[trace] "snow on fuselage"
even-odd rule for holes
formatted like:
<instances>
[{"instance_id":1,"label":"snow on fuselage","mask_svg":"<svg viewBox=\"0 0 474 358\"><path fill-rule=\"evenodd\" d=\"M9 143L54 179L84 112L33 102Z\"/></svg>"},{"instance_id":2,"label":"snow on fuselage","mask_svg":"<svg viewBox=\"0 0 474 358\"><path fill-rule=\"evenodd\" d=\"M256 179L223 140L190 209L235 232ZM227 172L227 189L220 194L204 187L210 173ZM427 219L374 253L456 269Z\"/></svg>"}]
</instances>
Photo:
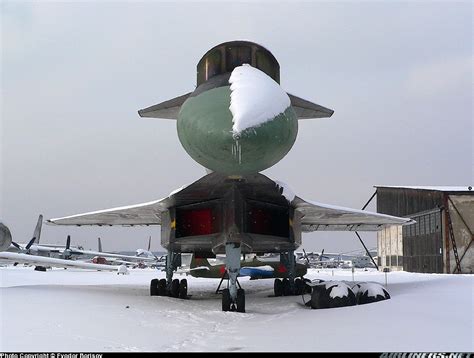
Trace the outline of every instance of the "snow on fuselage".
<instances>
[{"instance_id":1,"label":"snow on fuselage","mask_svg":"<svg viewBox=\"0 0 474 358\"><path fill-rule=\"evenodd\" d=\"M211 79L199 86L183 104L178 116L177 127L179 139L184 148L193 159L205 167L217 172L238 175L259 172L270 167L280 161L290 150L296 139L298 128L298 119L288 96L274 80L261 71L249 65L235 67L232 72L220 76L220 79Z\"/></svg>"}]
</instances>

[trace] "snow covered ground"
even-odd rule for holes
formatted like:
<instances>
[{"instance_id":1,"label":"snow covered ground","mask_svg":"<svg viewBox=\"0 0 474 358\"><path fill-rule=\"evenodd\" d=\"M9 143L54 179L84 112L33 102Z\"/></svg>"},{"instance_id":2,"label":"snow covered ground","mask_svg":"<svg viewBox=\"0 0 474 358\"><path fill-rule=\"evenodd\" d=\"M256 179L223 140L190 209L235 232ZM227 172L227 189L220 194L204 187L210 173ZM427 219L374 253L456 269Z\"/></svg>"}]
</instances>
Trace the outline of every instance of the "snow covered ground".
<instances>
[{"instance_id":1,"label":"snow covered ground","mask_svg":"<svg viewBox=\"0 0 474 358\"><path fill-rule=\"evenodd\" d=\"M470 275L419 274L400 272L388 273L388 290L392 296L390 300L366 305L322 310L311 310L303 305L301 296L291 297L267 297L273 294L273 280L250 281L244 278L239 280L246 291L246 313L221 312L221 296L214 293L219 280L187 277L191 299L185 300L163 297L149 296L149 283L152 278L163 277L164 273L151 270L131 270L130 275L118 277L115 273L68 269L56 269L46 272L35 272L32 268L0 267L0 351L377 351L473 351L473 305L474 277ZM306 277L352 281L351 270L311 270ZM355 280L385 283L384 273L373 271L356 271Z\"/></svg>"}]
</instances>

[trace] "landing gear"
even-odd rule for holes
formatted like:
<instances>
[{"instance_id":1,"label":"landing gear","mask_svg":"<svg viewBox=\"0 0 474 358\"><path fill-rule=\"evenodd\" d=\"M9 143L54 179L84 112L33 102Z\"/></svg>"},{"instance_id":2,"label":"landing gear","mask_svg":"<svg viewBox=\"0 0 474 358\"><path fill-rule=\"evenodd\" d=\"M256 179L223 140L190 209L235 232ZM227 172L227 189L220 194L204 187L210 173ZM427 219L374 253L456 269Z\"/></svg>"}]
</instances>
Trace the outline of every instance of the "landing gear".
<instances>
[{"instance_id":1,"label":"landing gear","mask_svg":"<svg viewBox=\"0 0 474 358\"><path fill-rule=\"evenodd\" d=\"M158 279L152 279L150 285L150 295L153 296L157 296L158 294Z\"/></svg>"},{"instance_id":2,"label":"landing gear","mask_svg":"<svg viewBox=\"0 0 474 358\"><path fill-rule=\"evenodd\" d=\"M224 289L222 292L222 311L226 312L230 311L234 311L238 312L245 313L245 291L242 289L238 289L237 292L237 297L235 303L233 302L232 301L229 289Z\"/></svg>"},{"instance_id":3,"label":"landing gear","mask_svg":"<svg viewBox=\"0 0 474 358\"><path fill-rule=\"evenodd\" d=\"M236 308L237 312L245 313L245 291L242 289L238 289L237 293L236 306L237 306Z\"/></svg>"},{"instance_id":4,"label":"landing gear","mask_svg":"<svg viewBox=\"0 0 474 358\"><path fill-rule=\"evenodd\" d=\"M177 298L186 299L187 297L187 289L188 287L186 279L178 280L180 279L173 279L173 273L181 264L181 254L169 251L166 259L166 279L155 279L151 280L150 287L150 296L168 296Z\"/></svg>"},{"instance_id":5,"label":"landing gear","mask_svg":"<svg viewBox=\"0 0 474 358\"><path fill-rule=\"evenodd\" d=\"M292 285L289 278L282 279L284 280L279 279L275 279L274 284L274 294L276 297L283 296L300 295L304 293L308 290L308 286L306 284L306 279L298 278L295 279L293 285ZM294 286L293 290L292 290L291 286Z\"/></svg>"},{"instance_id":6,"label":"landing gear","mask_svg":"<svg viewBox=\"0 0 474 358\"><path fill-rule=\"evenodd\" d=\"M240 261L241 249L239 244L231 243L226 245L226 270L228 277L228 288L222 291L222 311L230 311L245 312L245 291L242 289L237 289L238 282L237 279L240 269Z\"/></svg>"},{"instance_id":7,"label":"landing gear","mask_svg":"<svg viewBox=\"0 0 474 358\"><path fill-rule=\"evenodd\" d=\"M180 283L178 279L174 279L171 284L170 296L175 298L179 297L179 293Z\"/></svg>"},{"instance_id":8,"label":"landing gear","mask_svg":"<svg viewBox=\"0 0 474 358\"><path fill-rule=\"evenodd\" d=\"M158 281L157 290L157 295L160 296L166 296L167 294L166 279L161 279Z\"/></svg>"},{"instance_id":9,"label":"landing gear","mask_svg":"<svg viewBox=\"0 0 474 358\"><path fill-rule=\"evenodd\" d=\"M178 294L179 298L184 299L188 298L187 297L187 281L186 279L182 279L179 284L179 290Z\"/></svg>"},{"instance_id":10,"label":"landing gear","mask_svg":"<svg viewBox=\"0 0 474 358\"><path fill-rule=\"evenodd\" d=\"M283 295L283 285L281 280L279 279L275 279L274 284L274 294L277 298L278 297Z\"/></svg>"},{"instance_id":11,"label":"landing gear","mask_svg":"<svg viewBox=\"0 0 474 358\"><path fill-rule=\"evenodd\" d=\"M305 284L303 280L299 278L298 277L295 281L295 295L300 295L304 293L305 288Z\"/></svg>"},{"instance_id":12,"label":"landing gear","mask_svg":"<svg viewBox=\"0 0 474 358\"><path fill-rule=\"evenodd\" d=\"M224 289L222 292L222 311L226 312L231 310L231 305L232 303L229 289Z\"/></svg>"}]
</instances>

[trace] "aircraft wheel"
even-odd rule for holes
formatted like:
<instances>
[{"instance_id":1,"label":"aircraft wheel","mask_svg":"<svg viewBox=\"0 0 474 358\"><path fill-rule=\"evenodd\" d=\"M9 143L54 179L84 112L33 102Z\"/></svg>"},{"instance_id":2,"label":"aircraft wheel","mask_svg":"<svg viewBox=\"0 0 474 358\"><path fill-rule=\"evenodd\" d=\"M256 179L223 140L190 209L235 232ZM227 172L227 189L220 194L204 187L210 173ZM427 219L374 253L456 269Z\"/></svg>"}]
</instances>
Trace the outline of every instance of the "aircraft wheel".
<instances>
[{"instance_id":1,"label":"aircraft wheel","mask_svg":"<svg viewBox=\"0 0 474 358\"><path fill-rule=\"evenodd\" d=\"M175 298L179 297L179 293L180 283L178 279L174 279L172 282L171 286L171 290L170 295L171 297L175 297Z\"/></svg>"},{"instance_id":2,"label":"aircraft wheel","mask_svg":"<svg viewBox=\"0 0 474 358\"><path fill-rule=\"evenodd\" d=\"M34 268L35 271L46 272L46 267L40 266L35 266L35 270Z\"/></svg>"},{"instance_id":3,"label":"aircraft wheel","mask_svg":"<svg viewBox=\"0 0 474 358\"><path fill-rule=\"evenodd\" d=\"M237 306L237 312L245 313L245 291L242 289L238 289L237 294L237 298L236 302Z\"/></svg>"},{"instance_id":4,"label":"aircraft wheel","mask_svg":"<svg viewBox=\"0 0 474 358\"><path fill-rule=\"evenodd\" d=\"M282 282L283 290L283 294L284 296L288 296L291 295L291 291L290 282L288 278L284 278L286 279L283 279L283 284Z\"/></svg>"},{"instance_id":5,"label":"aircraft wheel","mask_svg":"<svg viewBox=\"0 0 474 358\"><path fill-rule=\"evenodd\" d=\"M187 297L187 281L186 279L182 279L180 282L179 287L179 298L184 299L188 298Z\"/></svg>"},{"instance_id":6,"label":"aircraft wheel","mask_svg":"<svg viewBox=\"0 0 474 358\"><path fill-rule=\"evenodd\" d=\"M222 311L226 312L231 310L231 300L230 293L229 289L224 289L222 292Z\"/></svg>"},{"instance_id":7,"label":"aircraft wheel","mask_svg":"<svg viewBox=\"0 0 474 358\"><path fill-rule=\"evenodd\" d=\"M295 281L295 295L299 295L303 294L304 288L305 290L305 283L299 278L298 277Z\"/></svg>"},{"instance_id":8,"label":"aircraft wheel","mask_svg":"<svg viewBox=\"0 0 474 358\"><path fill-rule=\"evenodd\" d=\"M157 290L157 295L160 296L166 296L167 292L166 293L166 288L167 284L166 279L161 279L158 281Z\"/></svg>"},{"instance_id":9,"label":"aircraft wheel","mask_svg":"<svg viewBox=\"0 0 474 358\"><path fill-rule=\"evenodd\" d=\"M150 295L153 296L157 296L158 294L158 279L152 279L150 285Z\"/></svg>"},{"instance_id":10,"label":"aircraft wheel","mask_svg":"<svg viewBox=\"0 0 474 358\"><path fill-rule=\"evenodd\" d=\"M274 284L274 293L276 297L282 296L283 294L283 288L282 281L279 279L275 279Z\"/></svg>"}]
</instances>

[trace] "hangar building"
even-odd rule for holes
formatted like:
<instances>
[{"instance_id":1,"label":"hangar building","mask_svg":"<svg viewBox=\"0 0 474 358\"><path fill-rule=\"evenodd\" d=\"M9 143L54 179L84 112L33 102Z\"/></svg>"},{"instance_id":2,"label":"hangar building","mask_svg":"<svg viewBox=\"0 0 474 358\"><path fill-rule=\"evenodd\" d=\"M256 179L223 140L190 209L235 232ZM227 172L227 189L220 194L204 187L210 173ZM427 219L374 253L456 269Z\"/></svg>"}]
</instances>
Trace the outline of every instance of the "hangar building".
<instances>
[{"instance_id":1,"label":"hangar building","mask_svg":"<svg viewBox=\"0 0 474 358\"><path fill-rule=\"evenodd\" d=\"M379 232L377 236L378 250L378 264L381 269L402 270L410 272L441 273L474 273L474 190L470 187L397 186L376 186L377 200L377 211L380 213L404 217L410 217L415 220L416 224L404 226L394 226Z\"/></svg>"}]
</instances>

